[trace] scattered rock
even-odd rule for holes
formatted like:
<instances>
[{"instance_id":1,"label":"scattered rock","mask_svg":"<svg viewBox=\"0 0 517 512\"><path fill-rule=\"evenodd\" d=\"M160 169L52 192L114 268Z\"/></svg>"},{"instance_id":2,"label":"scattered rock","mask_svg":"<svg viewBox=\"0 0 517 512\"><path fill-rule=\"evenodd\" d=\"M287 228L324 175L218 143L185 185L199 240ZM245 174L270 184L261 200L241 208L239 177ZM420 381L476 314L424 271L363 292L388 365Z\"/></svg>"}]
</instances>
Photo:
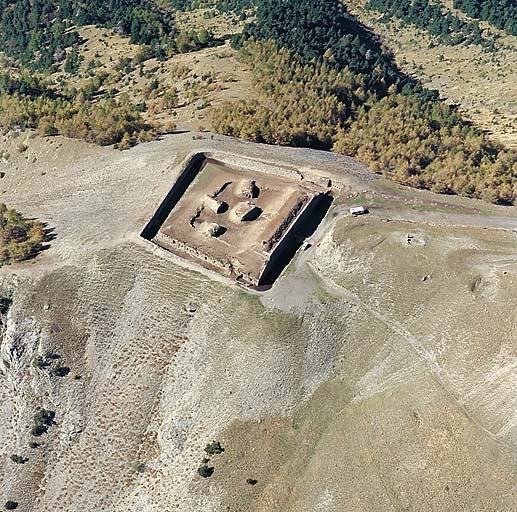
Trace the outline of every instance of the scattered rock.
<instances>
[{"instance_id":1,"label":"scattered rock","mask_svg":"<svg viewBox=\"0 0 517 512\"><path fill-rule=\"evenodd\" d=\"M197 310L198 306L194 302L190 302L185 305L185 307L186 311L190 313L195 313Z\"/></svg>"}]
</instances>

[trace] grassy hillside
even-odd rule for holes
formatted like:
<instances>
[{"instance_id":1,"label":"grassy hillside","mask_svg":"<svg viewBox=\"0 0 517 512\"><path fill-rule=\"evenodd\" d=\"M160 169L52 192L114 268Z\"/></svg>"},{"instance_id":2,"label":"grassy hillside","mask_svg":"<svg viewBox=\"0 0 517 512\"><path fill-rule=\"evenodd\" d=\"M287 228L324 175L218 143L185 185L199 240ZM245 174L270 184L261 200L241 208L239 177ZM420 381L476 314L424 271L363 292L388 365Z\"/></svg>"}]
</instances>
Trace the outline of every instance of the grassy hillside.
<instances>
[{"instance_id":1,"label":"grassy hillside","mask_svg":"<svg viewBox=\"0 0 517 512\"><path fill-rule=\"evenodd\" d=\"M0 316L3 329L0 386L3 451L0 458L0 506L8 500L19 502L19 511L128 512L144 507L162 511L199 511L294 512L320 510L359 512L412 511L512 510L514 504L517 397L515 393L517 280L515 250L517 211L469 200L404 189L371 174L349 158L314 151L253 145L215 135L184 133L122 153L63 138L33 138L26 152L16 152L16 138L9 141L11 169L2 180L3 200L20 211L50 221L57 234L50 247L30 265L2 269ZM223 151L292 168L318 169L336 185L335 206L307 250L301 252L271 290L257 296L188 268L141 245L134 237L166 194L187 153ZM368 204L372 214L358 219L346 215L351 204ZM204 448L215 439L225 448L223 454L208 454ZM203 463L215 469L209 479L197 474ZM41 411L55 412L49 426ZM35 437L42 419L48 431ZM29 460L24 463L13 462L12 454Z\"/></svg>"}]
</instances>

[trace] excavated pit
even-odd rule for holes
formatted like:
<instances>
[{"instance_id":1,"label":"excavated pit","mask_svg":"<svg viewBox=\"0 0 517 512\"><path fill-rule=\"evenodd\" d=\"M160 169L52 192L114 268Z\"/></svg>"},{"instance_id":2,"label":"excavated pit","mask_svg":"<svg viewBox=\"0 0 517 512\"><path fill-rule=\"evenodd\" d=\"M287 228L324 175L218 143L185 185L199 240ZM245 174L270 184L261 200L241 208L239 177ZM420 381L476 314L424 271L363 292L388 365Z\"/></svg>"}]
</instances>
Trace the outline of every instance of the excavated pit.
<instances>
[{"instance_id":1,"label":"excavated pit","mask_svg":"<svg viewBox=\"0 0 517 512\"><path fill-rule=\"evenodd\" d=\"M224 155L208 156L203 153L198 153L188 158L184 164L178 178L140 235L164 250L223 275L246 286L261 290L269 288L292 259L307 237L312 234L326 214L333 200L326 188L303 179L298 172L281 167L260 167L257 162L240 159L238 165L228 162Z\"/></svg>"}]
</instances>

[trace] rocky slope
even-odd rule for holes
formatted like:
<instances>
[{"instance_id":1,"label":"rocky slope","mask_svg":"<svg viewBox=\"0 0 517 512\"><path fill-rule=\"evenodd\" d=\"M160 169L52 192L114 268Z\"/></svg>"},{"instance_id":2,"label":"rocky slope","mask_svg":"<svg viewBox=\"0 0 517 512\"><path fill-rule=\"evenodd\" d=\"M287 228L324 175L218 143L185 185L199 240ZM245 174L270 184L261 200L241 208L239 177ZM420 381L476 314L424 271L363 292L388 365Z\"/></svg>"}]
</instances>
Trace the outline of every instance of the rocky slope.
<instances>
[{"instance_id":1,"label":"rocky slope","mask_svg":"<svg viewBox=\"0 0 517 512\"><path fill-rule=\"evenodd\" d=\"M18 139L1 141L11 157L3 166L2 201L46 222L54 237L48 249L32 261L0 269L0 284L5 303L1 313L0 411L0 499L17 501L20 511L228 511L455 510L513 510L517 505L514 483L517 472L516 353L517 216L515 210L403 188L374 176L352 159L314 151L252 145L217 136L184 133L122 152L59 139L27 138L28 150L17 154ZM178 165L190 151L214 149L317 171L337 183L335 205L312 239L313 246L295 259L272 289L259 296L172 260L160 258L138 241L138 233L173 183ZM355 220L346 215L348 205L359 203L371 207L371 216ZM220 440L225 452L209 456L203 449L212 440ZM208 479L196 473L206 457L214 472ZM55 418L41 421L41 409L55 413ZM29 459L22 464L11 461L12 454ZM46 433L33 435L39 420Z\"/></svg>"}]
</instances>

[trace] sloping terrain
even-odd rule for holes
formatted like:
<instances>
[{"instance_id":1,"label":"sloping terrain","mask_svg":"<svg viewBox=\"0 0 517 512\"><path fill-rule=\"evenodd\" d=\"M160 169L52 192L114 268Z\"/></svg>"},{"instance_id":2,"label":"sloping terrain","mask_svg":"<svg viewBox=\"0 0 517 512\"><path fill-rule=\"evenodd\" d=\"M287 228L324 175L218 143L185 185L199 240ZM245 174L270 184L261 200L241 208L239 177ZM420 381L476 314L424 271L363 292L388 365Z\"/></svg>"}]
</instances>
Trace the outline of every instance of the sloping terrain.
<instances>
[{"instance_id":1,"label":"sloping terrain","mask_svg":"<svg viewBox=\"0 0 517 512\"><path fill-rule=\"evenodd\" d=\"M2 141L11 158L2 164L1 200L46 222L55 235L48 249L31 261L0 268L1 295L13 302L2 310L0 397L0 500L18 502L18 511L179 511L515 510L517 395L514 379L516 360L517 215L514 209L403 188L374 175L352 159L322 152L256 145L214 135L184 133L122 152L63 139L17 138ZM177 260L160 258L139 241L138 234L174 181L180 163L191 151L224 151L316 172L333 180L336 200L308 247L296 257L270 291L255 295ZM372 214L352 219L347 213L351 204L367 204ZM220 440L225 452L208 456L203 447L212 440ZM206 458L214 474L204 479L196 472ZM15 151L22 141L28 149Z\"/></svg>"},{"instance_id":2,"label":"sloping terrain","mask_svg":"<svg viewBox=\"0 0 517 512\"><path fill-rule=\"evenodd\" d=\"M506 33L485 22L480 23L486 37L495 38L495 50L491 51L483 46L474 44L445 44L425 31L403 22L399 19L392 19L382 23L382 13L365 9L366 2L362 0L346 0L345 5L369 27L383 38L385 44L394 54L396 62L404 71L420 80L430 89L436 89L447 102L458 105L465 117L484 130L495 140L514 149L517 145L517 91L515 87L515 71L517 64L517 37ZM461 19L470 20L467 16L452 7L452 1L442 1L444 9Z\"/></svg>"}]
</instances>

